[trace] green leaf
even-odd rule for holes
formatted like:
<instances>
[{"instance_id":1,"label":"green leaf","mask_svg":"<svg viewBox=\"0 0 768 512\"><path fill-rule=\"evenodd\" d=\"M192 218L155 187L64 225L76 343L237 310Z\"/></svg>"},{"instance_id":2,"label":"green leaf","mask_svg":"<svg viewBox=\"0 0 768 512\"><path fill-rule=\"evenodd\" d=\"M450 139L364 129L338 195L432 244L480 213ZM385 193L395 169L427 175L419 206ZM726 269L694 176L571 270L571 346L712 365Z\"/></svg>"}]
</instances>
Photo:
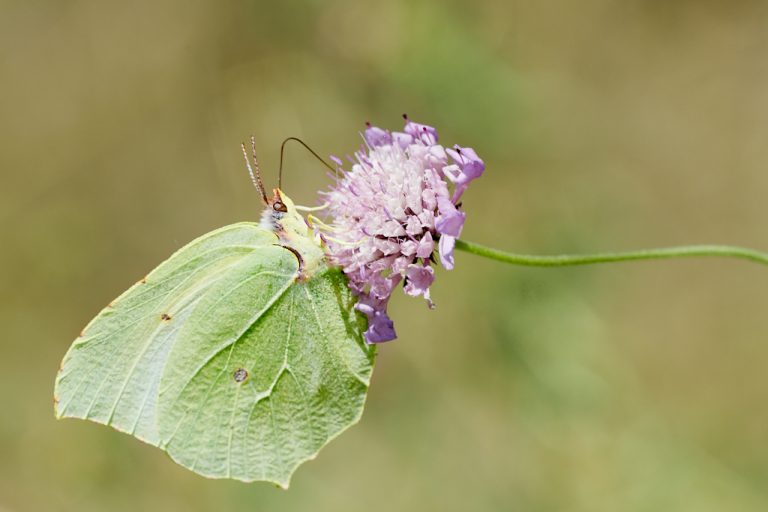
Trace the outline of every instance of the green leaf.
<instances>
[{"instance_id":1,"label":"green leaf","mask_svg":"<svg viewBox=\"0 0 768 512\"><path fill-rule=\"evenodd\" d=\"M271 481L285 487L297 466L313 457L327 443L361 417L375 354L363 341L364 322L353 310L354 300L341 273L320 261L311 275L301 273L296 252L279 245L278 236L251 223L239 223L216 230L188 244L104 309L86 328L65 356L55 387L56 416L81 418L104 423L166 450L176 462L208 477Z\"/></svg>"}]
</instances>

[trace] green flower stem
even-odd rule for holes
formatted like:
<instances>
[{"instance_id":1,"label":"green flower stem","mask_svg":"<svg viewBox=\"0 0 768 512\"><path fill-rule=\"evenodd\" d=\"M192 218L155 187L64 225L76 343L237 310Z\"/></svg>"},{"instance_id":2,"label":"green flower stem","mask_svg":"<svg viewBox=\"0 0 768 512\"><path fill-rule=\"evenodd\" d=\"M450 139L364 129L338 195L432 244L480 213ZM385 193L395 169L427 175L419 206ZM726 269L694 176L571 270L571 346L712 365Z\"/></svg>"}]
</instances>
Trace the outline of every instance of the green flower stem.
<instances>
[{"instance_id":1,"label":"green flower stem","mask_svg":"<svg viewBox=\"0 0 768 512\"><path fill-rule=\"evenodd\" d=\"M506 252L462 240L456 240L455 248L477 255L498 261L518 265L544 267L557 267L629 261L692 257L726 257L739 258L762 264L768 265L768 254L741 247L722 245L696 245L651 249L623 252L610 252L589 254L537 255L520 254Z\"/></svg>"}]
</instances>

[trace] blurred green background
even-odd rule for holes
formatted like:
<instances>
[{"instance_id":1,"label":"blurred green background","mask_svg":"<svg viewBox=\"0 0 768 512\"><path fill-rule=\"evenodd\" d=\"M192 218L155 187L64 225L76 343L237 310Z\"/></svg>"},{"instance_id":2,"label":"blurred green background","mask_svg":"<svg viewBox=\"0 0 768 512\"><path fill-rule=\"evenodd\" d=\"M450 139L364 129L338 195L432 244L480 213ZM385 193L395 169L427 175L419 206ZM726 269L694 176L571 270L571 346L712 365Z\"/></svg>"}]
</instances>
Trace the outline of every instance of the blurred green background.
<instances>
[{"instance_id":1,"label":"blurred green background","mask_svg":"<svg viewBox=\"0 0 768 512\"><path fill-rule=\"evenodd\" d=\"M208 230L235 221L257 218L260 206L243 167L238 143L255 132L268 184L275 184L279 144L287 136L301 136L322 154L352 152L366 120L397 130L402 112L439 128L443 141L475 147L489 170L465 195L467 239L521 252L591 251L706 242L741 244L768 251L766 193L768 186L768 3L761 1L556 0L552 1L305 1L129 2L0 0L0 451L0 511L281 510L762 511L768 509L768 314L768 269L736 260L651 262L559 270L514 268L458 253L456 271L440 273L432 292L438 308L430 313L421 301L398 295L391 304L400 339L382 347L364 419L297 472L287 493L267 485L205 480L173 464L162 452L97 424L52 418L52 386L60 359L81 328L98 310L181 245ZM289 154L283 188L299 203L312 203L328 182L320 165L295 148Z\"/></svg>"}]
</instances>

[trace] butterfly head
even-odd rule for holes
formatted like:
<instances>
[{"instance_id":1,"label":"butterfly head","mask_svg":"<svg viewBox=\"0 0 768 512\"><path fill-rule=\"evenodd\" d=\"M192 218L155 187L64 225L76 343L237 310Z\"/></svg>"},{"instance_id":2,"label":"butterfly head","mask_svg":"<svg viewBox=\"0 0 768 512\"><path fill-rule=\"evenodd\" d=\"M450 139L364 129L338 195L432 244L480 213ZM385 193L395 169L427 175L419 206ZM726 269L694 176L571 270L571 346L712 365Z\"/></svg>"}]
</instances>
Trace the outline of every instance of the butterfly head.
<instances>
[{"instance_id":1,"label":"butterfly head","mask_svg":"<svg viewBox=\"0 0 768 512\"><path fill-rule=\"evenodd\" d=\"M296 235L301 236L307 236L309 233L309 229L305 220L300 214L296 208L292 200L279 189L274 189L272 199L267 199L267 205L262 213L261 224L263 228L274 232L282 238L291 238Z\"/></svg>"}]
</instances>

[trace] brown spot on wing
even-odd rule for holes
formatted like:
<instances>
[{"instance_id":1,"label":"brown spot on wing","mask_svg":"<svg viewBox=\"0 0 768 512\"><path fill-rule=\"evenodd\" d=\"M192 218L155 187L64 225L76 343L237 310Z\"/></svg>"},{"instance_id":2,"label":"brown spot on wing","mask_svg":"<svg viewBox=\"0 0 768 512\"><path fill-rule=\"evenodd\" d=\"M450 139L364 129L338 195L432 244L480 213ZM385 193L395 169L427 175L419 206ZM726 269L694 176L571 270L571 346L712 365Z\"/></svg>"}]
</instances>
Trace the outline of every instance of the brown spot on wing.
<instances>
[{"instance_id":1,"label":"brown spot on wing","mask_svg":"<svg viewBox=\"0 0 768 512\"><path fill-rule=\"evenodd\" d=\"M171 316L166 313L163 313L161 316L161 320L165 321L169 321L173 318Z\"/></svg>"}]
</instances>

